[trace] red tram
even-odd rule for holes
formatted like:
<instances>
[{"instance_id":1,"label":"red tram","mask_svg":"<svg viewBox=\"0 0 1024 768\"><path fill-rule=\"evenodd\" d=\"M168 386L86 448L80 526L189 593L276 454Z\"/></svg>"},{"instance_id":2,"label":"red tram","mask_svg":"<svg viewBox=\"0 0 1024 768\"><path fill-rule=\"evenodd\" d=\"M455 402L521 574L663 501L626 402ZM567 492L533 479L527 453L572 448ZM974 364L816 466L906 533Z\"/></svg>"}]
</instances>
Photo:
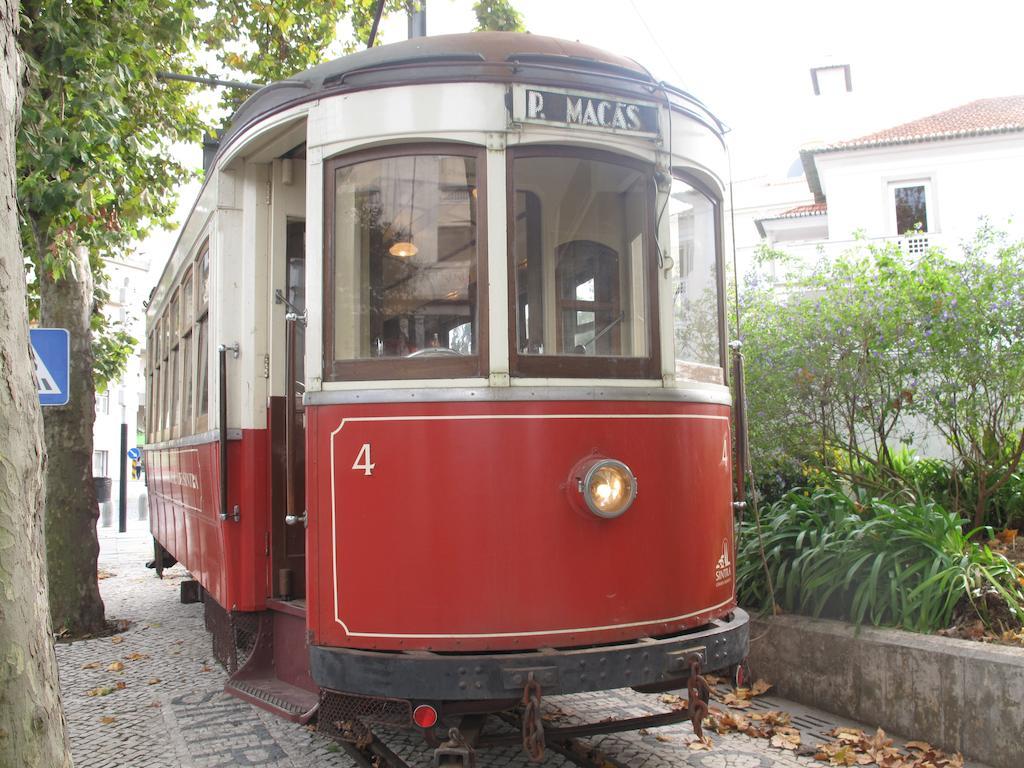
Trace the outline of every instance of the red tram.
<instances>
[{"instance_id":1,"label":"red tram","mask_svg":"<svg viewBox=\"0 0 1024 768\"><path fill-rule=\"evenodd\" d=\"M655 80L638 64L577 43L515 33L478 33L414 39L353 54L261 89L233 117L148 308L148 483L158 566L174 557L200 582L217 653L232 674L227 690L294 720L309 720L319 706L321 728L343 731L379 721L421 727L430 741L436 725L458 725L460 716L504 710L529 697L624 687L653 691L685 686L695 672L733 668L747 655L748 618L736 605L733 576L731 402L726 382L721 213L726 161L720 122L691 95Z\"/></svg>"}]
</instances>

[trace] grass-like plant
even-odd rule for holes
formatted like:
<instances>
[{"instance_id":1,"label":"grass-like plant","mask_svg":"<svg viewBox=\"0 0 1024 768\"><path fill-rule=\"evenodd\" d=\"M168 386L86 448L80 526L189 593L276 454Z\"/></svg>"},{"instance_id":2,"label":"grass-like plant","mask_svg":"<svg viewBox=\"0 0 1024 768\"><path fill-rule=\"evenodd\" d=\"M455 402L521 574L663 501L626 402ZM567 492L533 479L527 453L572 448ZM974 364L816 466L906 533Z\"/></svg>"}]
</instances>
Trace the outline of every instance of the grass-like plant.
<instances>
[{"instance_id":1,"label":"grass-like plant","mask_svg":"<svg viewBox=\"0 0 1024 768\"><path fill-rule=\"evenodd\" d=\"M752 606L770 608L771 599L765 571L770 574L776 600L783 610L877 625L891 625L926 633L949 625L958 606L970 603L982 620L995 628L1000 623L1020 626L1024 617L1024 574L1007 559L972 539L977 531L964 531L965 520L932 503L892 503L875 498L862 505L835 488L792 492L762 511L760 538L754 521L742 525L737 575L741 603ZM1000 618L989 613L993 595L1005 610ZM767 566L761 561L762 546Z\"/></svg>"}]
</instances>

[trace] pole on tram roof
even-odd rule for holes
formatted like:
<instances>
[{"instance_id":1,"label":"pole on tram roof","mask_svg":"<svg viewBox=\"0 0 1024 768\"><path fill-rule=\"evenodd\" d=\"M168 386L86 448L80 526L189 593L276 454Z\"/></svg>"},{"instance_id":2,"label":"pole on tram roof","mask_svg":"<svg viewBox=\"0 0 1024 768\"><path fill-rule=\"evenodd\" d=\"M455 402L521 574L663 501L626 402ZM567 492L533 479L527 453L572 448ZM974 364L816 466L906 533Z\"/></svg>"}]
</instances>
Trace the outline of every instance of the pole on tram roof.
<instances>
[{"instance_id":1,"label":"pole on tram roof","mask_svg":"<svg viewBox=\"0 0 1024 768\"><path fill-rule=\"evenodd\" d=\"M375 12L372 26L368 40L367 48L372 48L374 44L386 0L378 0Z\"/></svg>"},{"instance_id":2,"label":"pole on tram roof","mask_svg":"<svg viewBox=\"0 0 1024 768\"><path fill-rule=\"evenodd\" d=\"M261 84L230 80L226 80L217 78L160 71L157 74L158 79L174 81L192 82L210 86L241 89L251 91L258 91L263 87Z\"/></svg>"}]
</instances>

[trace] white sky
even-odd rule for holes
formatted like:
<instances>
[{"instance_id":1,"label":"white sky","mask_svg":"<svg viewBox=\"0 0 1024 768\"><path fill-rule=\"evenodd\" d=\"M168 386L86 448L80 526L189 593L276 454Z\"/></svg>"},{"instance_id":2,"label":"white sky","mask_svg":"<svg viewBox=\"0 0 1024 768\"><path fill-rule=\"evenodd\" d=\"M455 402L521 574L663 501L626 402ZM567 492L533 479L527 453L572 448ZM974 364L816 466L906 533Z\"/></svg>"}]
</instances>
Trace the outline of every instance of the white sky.
<instances>
[{"instance_id":1,"label":"white sky","mask_svg":"<svg viewBox=\"0 0 1024 768\"><path fill-rule=\"evenodd\" d=\"M635 59L659 77L698 96L732 131L729 137L735 179L784 175L801 146L813 141L850 138L984 97L1024 94L1023 56L1024 4L1018 0L975 0L966 3L947 0L860 0L853 2L790 0L761 1L738 0L514 0L530 32L575 40ZM432 35L470 31L475 24L471 0L427 0L427 34ZM809 69L824 64L851 64L853 94L832 102L813 96ZM154 261L156 275L176 236L162 232L141 247ZM381 24L384 43L406 39L406 18L400 14ZM186 216L197 188L184 189L178 218ZM202 153L195 147L192 155L198 164Z\"/></svg>"}]
</instances>

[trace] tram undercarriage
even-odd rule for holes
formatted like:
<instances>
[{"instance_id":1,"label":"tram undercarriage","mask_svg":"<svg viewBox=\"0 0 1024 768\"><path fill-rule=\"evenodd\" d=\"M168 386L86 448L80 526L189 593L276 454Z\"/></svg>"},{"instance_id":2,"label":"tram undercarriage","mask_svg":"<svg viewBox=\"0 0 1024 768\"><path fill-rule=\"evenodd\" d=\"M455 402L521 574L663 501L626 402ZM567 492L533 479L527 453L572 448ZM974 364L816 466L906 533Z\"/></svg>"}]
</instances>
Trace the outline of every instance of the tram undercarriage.
<instances>
[{"instance_id":1,"label":"tram undercarriage","mask_svg":"<svg viewBox=\"0 0 1024 768\"><path fill-rule=\"evenodd\" d=\"M705 628L664 638L645 638L631 643L564 650L546 649L525 653L453 655L424 652L388 653L311 647L314 676L356 689L387 690L397 695L382 697L318 686L303 661L305 649L305 601L273 601L267 612L227 612L195 583L184 583L182 602L202 601L215 657L230 674L225 691L298 724L316 723L316 731L340 743L361 766L407 768L407 763L374 734L374 728L416 730L434 751L434 766L476 766L477 750L520 744L534 762L541 762L548 747L586 766L589 753L573 741L585 737L691 722L696 737L703 738L702 722L708 711L711 691L702 673L725 672L734 685L742 685L749 627L747 614L739 609ZM658 714L586 723L554 724L544 717L543 697L630 686L639 693L653 694L686 689L686 698L667 711ZM631 685L634 668L646 683ZM586 685L588 670L596 684Z\"/></svg>"}]
</instances>

